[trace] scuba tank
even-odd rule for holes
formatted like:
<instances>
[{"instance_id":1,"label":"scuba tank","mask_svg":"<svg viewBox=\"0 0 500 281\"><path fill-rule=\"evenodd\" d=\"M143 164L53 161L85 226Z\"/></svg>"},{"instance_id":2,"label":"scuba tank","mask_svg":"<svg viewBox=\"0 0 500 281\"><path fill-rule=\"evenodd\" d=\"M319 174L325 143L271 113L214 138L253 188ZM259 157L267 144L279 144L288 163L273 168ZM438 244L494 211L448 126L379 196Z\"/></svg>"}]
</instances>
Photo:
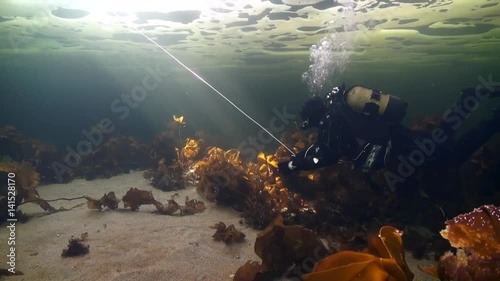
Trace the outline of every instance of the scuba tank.
<instances>
[{"instance_id":1,"label":"scuba tank","mask_svg":"<svg viewBox=\"0 0 500 281\"><path fill-rule=\"evenodd\" d=\"M332 105L339 101L346 105L354 111L365 115L376 116L387 122L394 123L400 123L405 116L408 105L409 104L398 97L384 93L374 89L366 88L362 86L355 86L345 91L345 86L344 84L340 87L335 87L326 97L326 102L327 106Z\"/></svg>"}]
</instances>

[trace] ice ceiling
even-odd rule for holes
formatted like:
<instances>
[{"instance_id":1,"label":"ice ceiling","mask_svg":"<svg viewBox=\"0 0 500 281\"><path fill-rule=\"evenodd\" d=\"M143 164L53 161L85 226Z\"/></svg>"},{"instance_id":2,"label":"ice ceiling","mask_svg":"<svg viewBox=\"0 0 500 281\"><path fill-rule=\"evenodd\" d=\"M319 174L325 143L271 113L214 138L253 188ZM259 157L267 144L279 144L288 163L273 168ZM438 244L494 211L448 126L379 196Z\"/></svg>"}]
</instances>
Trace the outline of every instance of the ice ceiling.
<instances>
[{"instance_id":1,"label":"ice ceiling","mask_svg":"<svg viewBox=\"0 0 500 281\"><path fill-rule=\"evenodd\" d=\"M409 61L425 58L436 61L464 54L468 60L497 60L500 40L500 1L486 0L366 0L337 1L329 0L190 0L117 0L113 1L97 0L5 0L0 2L0 54L4 55L42 52L65 53L136 53L165 55L137 31L143 32L174 53L186 56L199 63L216 58L218 63L235 62L258 63L259 56L282 58L291 57L301 54L307 58L311 45L316 44L333 30L350 38L349 47L355 59L366 60L395 59ZM342 17L346 5L352 5L353 12Z\"/></svg>"}]
</instances>

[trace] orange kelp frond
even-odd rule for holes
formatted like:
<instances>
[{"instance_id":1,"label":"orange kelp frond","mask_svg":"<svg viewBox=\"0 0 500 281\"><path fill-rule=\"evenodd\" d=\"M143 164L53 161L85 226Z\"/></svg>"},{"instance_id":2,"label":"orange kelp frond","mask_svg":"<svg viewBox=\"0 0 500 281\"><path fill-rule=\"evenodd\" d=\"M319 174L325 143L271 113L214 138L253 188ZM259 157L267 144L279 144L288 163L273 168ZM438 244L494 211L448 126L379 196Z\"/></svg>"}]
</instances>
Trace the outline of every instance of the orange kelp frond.
<instances>
[{"instance_id":1,"label":"orange kelp frond","mask_svg":"<svg viewBox=\"0 0 500 281\"><path fill-rule=\"evenodd\" d=\"M278 162L277 158L274 154L266 155L262 152L261 151L258 155L258 162L260 165L265 164L271 165L272 167L277 168L278 168Z\"/></svg>"},{"instance_id":2,"label":"orange kelp frond","mask_svg":"<svg viewBox=\"0 0 500 281\"><path fill-rule=\"evenodd\" d=\"M378 248L378 252L382 251L381 247L384 246L385 250L388 254L387 256L381 256L381 257L393 259L395 260L399 267L404 273L408 280L413 279L413 275L410 270L405 260L404 250L402 236L403 232L391 226L384 226L380 228L378 238L370 244L371 249ZM376 253L371 251L369 252L376 255Z\"/></svg>"},{"instance_id":3,"label":"orange kelp frond","mask_svg":"<svg viewBox=\"0 0 500 281\"><path fill-rule=\"evenodd\" d=\"M195 174L199 176L202 176L208 172L209 167L210 163L202 160L195 163L193 167L194 169Z\"/></svg>"},{"instance_id":4,"label":"orange kelp frond","mask_svg":"<svg viewBox=\"0 0 500 281\"><path fill-rule=\"evenodd\" d=\"M222 199L225 203L238 204L245 204L246 197L250 190L250 186L248 181L246 165L240 160L240 151L236 149L231 149L226 151L217 147L209 147L205 155L202 160L198 161L194 164L194 172L199 178L197 190L209 200Z\"/></svg>"},{"instance_id":5,"label":"orange kelp frond","mask_svg":"<svg viewBox=\"0 0 500 281\"><path fill-rule=\"evenodd\" d=\"M402 245L401 232L395 228L390 226L384 226L379 230L379 235L373 238L369 243L368 253L364 253L348 251L342 251L334 254L316 263L314 270L310 273L303 276L303 280L308 281L332 280L341 281L348 281L352 280L363 281L409 281L413 280L413 276L406 263L404 257L404 250Z\"/></svg>"},{"instance_id":6,"label":"orange kelp frond","mask_svg":"<svg viewBox=\"0 0 500 281\"><path fill-rule=\"evenodd\" d=\"M221 160L225 159L224 154L225 153L224 150L218 147L210 147L207 152L209 159L213 160L217 159Z\"/></svg>"},{"instance_id":7,"label":"orange kelp frond","mask_svg":"<svg viewBox=\"0 0 500 281\"><path fill-rule=\"evenodd\" d=\"M391 275L390 272L395 272L401 278L405 278L399 274L397 265L394 260L378 258L374 255L351 251L342 251L328 257L318 262L313 272L303 276L303 281L321 281L325 280L348 281L354 280L359 281L402 281L407 279L398 279L398 277Z\"/></svg>"},{"instance_id":8,"label":"orange kelp frond","mask_svg":"<svg viewBox=\"0 0 500 281\"><path fill-rule=\"evenodd\" d=\"M185 159L189 160L193 159L198 155L200 151L200 147L199 142L193 139L188 139L186 143L186 144L182 150L182 155Z\"/></svg>"},{"instance_id":9,"label":"orange kelp frond","mask_svg":"<svg viewBox=\"0 0 500 281\"><path fill-rule=\"evenodd\" d=\"M173 120L180 125L184 125L187 124L183 121L184 117L183 116L177 117L175 116L177 115L173 115Z\"/></svg>"},{"instance_id":10,"label":"orange kelp frond","mask_svg":"<svg viewBox=\"0 0 500 281\"><path fill-rule=\"evenodd\" d=\"M243 170L243 163L240 157L240 151L236 149L231 149L227 151L224 154L225 159L237 169L239 170Z\"/></svg>"}]
</instances>

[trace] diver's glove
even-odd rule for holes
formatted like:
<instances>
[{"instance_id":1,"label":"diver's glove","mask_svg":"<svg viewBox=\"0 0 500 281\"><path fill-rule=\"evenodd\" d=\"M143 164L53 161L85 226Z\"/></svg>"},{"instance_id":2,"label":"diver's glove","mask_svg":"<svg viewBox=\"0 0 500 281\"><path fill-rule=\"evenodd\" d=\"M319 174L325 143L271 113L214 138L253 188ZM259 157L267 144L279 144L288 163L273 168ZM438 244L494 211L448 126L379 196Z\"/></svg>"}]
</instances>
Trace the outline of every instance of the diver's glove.
<instances>
[{"instance_id":1,"label":"diver's glove","mask_svg":"<svg viewBox=\"0 0 500 281\"><path fill-rule=\"evenodd\" d=\"M286 175L291 173L297 169L297 165L295 164L293 159L291 160L278 163L278 168L280 172Z\"/></svg>"}]
</instances>

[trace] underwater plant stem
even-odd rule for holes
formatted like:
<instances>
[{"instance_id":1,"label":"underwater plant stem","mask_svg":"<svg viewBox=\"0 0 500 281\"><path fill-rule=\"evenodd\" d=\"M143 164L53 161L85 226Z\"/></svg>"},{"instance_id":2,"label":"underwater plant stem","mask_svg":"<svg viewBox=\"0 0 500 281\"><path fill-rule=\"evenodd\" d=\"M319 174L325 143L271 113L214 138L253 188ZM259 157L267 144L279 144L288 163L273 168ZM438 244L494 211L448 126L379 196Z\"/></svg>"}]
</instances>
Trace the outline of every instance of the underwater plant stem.
<instances>
[{"instance_id":1,"label":"underwater plant stem","mask_svg":"<svg viewBox=\"0 0 500 281\"><path fill-rule=\"evenodd\" d=\"M246 117L259 127L270 136L290 152L295 157L295 153L276 137L272 133L241 109L223 94L199 75L183 63L153 39L148 36L140 30L132 26L129 26L134 30L142 35L148 40L158 47L180 65L188 71L194 76L202 82L224 99ZM119 17L118 13L114 12L115 16Z\"/></svg>"},{"instance_id":2,"label":"underwater plant stem","mask_svg":"<svg viewBox=\"0 0 500 281\"><path fill-rule=\"evenodd\" d=\"M26 203L35 203L41 200L45 201L46 202L51 202L63 200L70 201L80 199L85 199L88 197L84 196L79 196L81 197L69 198L60 198L48 200L38 199L26 201L20 203L19 205L22 205Z\"/></svg>"},{"instance_id":3,"label":"underwater plant stem","mask_svg":"<svg viewBox=\"0 0 500 281\"><path fill-rule=\"evenodd\" d=\"M178 133L181 146L183 143L181 135L181 126L178 126Z\"/></svg>"}]
</instances>

